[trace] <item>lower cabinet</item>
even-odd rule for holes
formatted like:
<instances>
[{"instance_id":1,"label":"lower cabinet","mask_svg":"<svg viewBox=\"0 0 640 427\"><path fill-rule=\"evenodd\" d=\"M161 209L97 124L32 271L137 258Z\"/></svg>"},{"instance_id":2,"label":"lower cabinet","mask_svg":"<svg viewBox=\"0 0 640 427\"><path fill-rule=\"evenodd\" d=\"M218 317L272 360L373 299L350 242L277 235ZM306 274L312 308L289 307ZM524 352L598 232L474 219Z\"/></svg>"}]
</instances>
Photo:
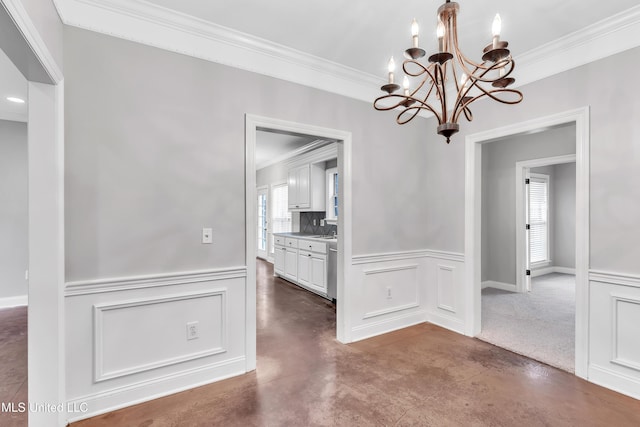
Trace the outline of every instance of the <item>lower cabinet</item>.
<instances>
[{"instance_id":1,"label":"lower cabinet","mask_svg":"<svg viewBox=\"0 0 640 427\"><path fill-rule=\"evenodd\" d=\"M284 239L280 237L276 242L275 249L274 270L275 274L284 278L305 288L327 297L327 257L326 253L327 249L326 243L322 242L315 242L304 240L297 240L289 238Z\"/></svg>"},{"instance_id":2,"label":"lower cabinet","mask_svg":"<svg viewBox=\"0 0 640 427\"><path fill-rule=\"evenodd\" d=\"M276 275L284 276L285 272L285 257L286 249L284 246L276 245L274 249L275 250L274 257L274 271Z\"/></svg>"}]
</instances>

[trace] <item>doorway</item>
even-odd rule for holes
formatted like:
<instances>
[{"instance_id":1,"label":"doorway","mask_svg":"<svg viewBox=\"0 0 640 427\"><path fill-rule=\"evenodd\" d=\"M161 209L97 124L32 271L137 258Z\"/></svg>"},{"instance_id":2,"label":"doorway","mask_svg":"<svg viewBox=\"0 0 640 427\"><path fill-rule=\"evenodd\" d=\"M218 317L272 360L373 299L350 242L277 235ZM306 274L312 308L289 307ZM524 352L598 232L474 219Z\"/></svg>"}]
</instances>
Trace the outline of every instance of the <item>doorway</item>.
<instances>
[{"instance_id":1,"label":"doorway","mask_svg":"<svg viewBox=\"0 0 640 427\"><path fill-rule=\"evenodd\" d=\"M337 141L338 157L338 170L342 177L339 196L342 210L337 222L338 235L342 237L338 239L337 282L336 334L338 341L346 342L350 340L348 315L349 296L344 287L346 277L348 277L352 251L351 246L351 217L352 213L351 198L351 133L344 131L248 114L245 117L245 137L246 149L245 153L246 193L246 249L247 280L246 317L247 333L246 338L247 356L246 371L255 370L256 364L256 261L257 250L254 237L257 233L257 207L256 150L257 132L261 129L305 135L311 135L324 139Z\"/></svg>"},{"instance_id":2,"label":"doorway","mask_svg":"<svg viewBox=\"0 0 640 427\"><path fill-rule=\"evenodd\" d=\"M515 136L485 144L482 157L482 261L481 272L482 286L481 297L482 327L479 339L570 372L574 372L575 326L575 127L572 123L535 133ZM553 157L542 157L557 154Z\"/></svg>"},{"instance_id":3,"label":"doorway","mask_svg":"<svg viewBox=\"0 0 640 427\"><path fill-rule=\"evenodd\" d=\"M513 136L535 132L566 124L575 123L576 182L576 291L575 338L575 375L587 378L588 330L588 284L589 224L588 220L589 208L589 109L585 107L467 136L465 144L465 156L466 160L465 175L465 306L467 315L465 319L465 333L470 336L477 336L481 331L481 268L482 242L481 238L482 224L482 158L483 144Z\"/></svg>"},{"instance_id":4,"label":"doorway","mask_svg":"<svg viewBox=\"0 0 640 427\"><path fill-rule=\"evenodd\" d=\"M268 202L269 186L262 186L257 189L257 214L258 222L256 226L257 228L257 257L263 259L268 259L269 245L269 238L270 234L269 225L270 221L268 220L269 204Z\"/></svg>"}]
</instances>

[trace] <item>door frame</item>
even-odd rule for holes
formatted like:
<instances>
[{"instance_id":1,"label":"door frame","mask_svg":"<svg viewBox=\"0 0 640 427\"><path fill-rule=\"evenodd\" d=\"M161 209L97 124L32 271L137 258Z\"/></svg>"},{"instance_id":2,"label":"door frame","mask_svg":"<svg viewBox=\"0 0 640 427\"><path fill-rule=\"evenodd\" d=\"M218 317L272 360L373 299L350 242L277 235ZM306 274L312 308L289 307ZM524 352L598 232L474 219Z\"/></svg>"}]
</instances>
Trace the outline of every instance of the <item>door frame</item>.
<instances>
[{"instance_id":1,"label":"door frame","mask_svg":"<svg viewBox=\"0 0 640 427\"><path fill-rule=\"evenodd\" d=\"M257 221L256 192L256 173L255 152L258 129L267 129L311 135L327 139L338 140L338 170L343 176L340 188L341 214L338 219L338 257L336 327L336 337L340 342L347 343L351 341L349 308L352 303L350 294L346 288L345 283L351 274L352 250L352 136L351 132L256 115L247 113L245 117L245 182L246 266L247 270L246 293L246 372L256 369L256 248L255 241Z\"/></svg>"},{"instance_id":2,"label":"door frame","mask_svg":"<svg viewBox=\"0 0 640 427\"><path fill-rule=\"evenodd\" d=\"M589 339L588 315L589 311L588 278L589 256L589 232L590 108L586 107L575 109L466 136L465 145L465 282L464 288L465 302L465 335L476 336L481 332L481 200L482 144L502 138L544 130L559 125L575 123L576 131L576 310L575 375L587 379Z\"/></svg>"},{"instance_id":3,"label":"door frame","mask_svg":"<svg viewBox=\"0 0 640 427\"><path fill-rule=\"evenodd\" d=\"M525 207L526 203L524 178L525 179L526 169L561 164L573 163L576 162L576 154L569 154L571 155L557 156L516 162L516 187L516 251L516 292L524 292L528 291L526 284L526 243L525 232L526 216Z\"/></svg>"},{"instance_id":4,"label":"door frame","mask_svg":"<svg viewBox=\"0 0 640 427\"><path fill-rule=\"evenodd\" d=\"M67 424L65 372L64 286L65 280L64 213L64 75L20 0L2 0L2 4L20 32L25 42L25 49L30 49L50 79L50 83L28 82L28 146L29 256L28 323L28 401L55 406L62 405L62 410L29 412L29 425L63 426Z\"/></svg>"}]
</instances>

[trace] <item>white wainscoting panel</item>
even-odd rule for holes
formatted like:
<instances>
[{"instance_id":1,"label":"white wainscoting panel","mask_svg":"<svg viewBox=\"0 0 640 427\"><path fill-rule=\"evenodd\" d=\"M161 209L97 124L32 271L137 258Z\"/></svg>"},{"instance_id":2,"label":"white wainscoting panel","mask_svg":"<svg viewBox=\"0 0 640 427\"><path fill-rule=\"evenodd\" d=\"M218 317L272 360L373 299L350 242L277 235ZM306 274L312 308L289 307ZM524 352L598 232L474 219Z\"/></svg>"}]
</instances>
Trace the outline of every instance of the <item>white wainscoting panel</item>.
<instances>
[{"instance_id":1,"label":"white wainscoting panel","mask_svg":"<svg viewBox=\"0 0 640 427\"><path fill-rule=\"evenodd\" d=\"M355 256L353 260L353 276L348 288L352 295L352 300L358 302L353 306L351 322L351 340L356 341L427 321L461 332L463 324L463 314L461 304L463 293L461 281L464 263L462 254L423 250Z\"/></svg>"},{"instance_id":2,"label":"white wainscoting panel","mask_svg":"<svg viewBox=\"0 0 640 427\"><path fill-rule=\"evenodd\" d=\"M600 272L590 272L590 309L589 370L588 379L593 382L631 396L640 399L640 335L639 331L640 319L640 277Z\"/></svg>"},{"instance_id":3,"label":"white wainscoting panel","mask_svg":"<svg viewBox=\"0 0 640 427\"><path fill-rule=\"evenodd\" d=\"M70 421L81 419L243 373L246 371L245 346L245 311L246 269L236 267L226 269L95 280L67 284L65 301L66 355L67 364L66 377L67 401L79 405L86 401L88 412L71 414ZM187 340L187 323L198 321L198 338Z\"/></svg>"},{"instance_id":4,"label":"white wainscoting panel","mask_svg":"<svg viewBox=\"0 0 640 427\"><path fill-rule=\"evenodd\" d=\"M95 381L97 382L221 353L226 351L226 339L228 325L226 319L226 288L217 291L179 294L163 297L94 305L94 351ZM187 340L187 323L198 321L199 338ZM161 329L162 334L153 333ZM167 346L167 342L171 342L172 346Z\"/></svg>"}]
</instances>

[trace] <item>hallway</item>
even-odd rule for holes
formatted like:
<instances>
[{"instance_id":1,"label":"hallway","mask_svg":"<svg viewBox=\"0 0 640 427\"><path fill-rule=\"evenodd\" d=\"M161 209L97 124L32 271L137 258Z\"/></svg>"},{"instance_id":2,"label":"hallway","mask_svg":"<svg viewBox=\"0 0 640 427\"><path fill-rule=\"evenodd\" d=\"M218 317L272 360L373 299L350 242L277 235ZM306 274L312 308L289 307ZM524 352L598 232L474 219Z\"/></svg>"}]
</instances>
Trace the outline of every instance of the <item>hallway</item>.
<instances>
[{"instance_id":1,"label":"hallway","mask_svg":"<svg viewBox=\"0 0 640 427\"><path fill-rule=\"evenodd\" d=\"M640 402L587 382L567 373L480 341L466 337L426 323L349 345L342 345L335 340L335 307L327 301L273 276L272 265L259 260L257 266L258 288L257 314L258 352L257 370L251 373L162 398L73 424L77 426L368 426L395 425L405 426L480 425L569 425L598 426L602 425L633 426L640 424Z\"/></svg>"}]
</instances>

